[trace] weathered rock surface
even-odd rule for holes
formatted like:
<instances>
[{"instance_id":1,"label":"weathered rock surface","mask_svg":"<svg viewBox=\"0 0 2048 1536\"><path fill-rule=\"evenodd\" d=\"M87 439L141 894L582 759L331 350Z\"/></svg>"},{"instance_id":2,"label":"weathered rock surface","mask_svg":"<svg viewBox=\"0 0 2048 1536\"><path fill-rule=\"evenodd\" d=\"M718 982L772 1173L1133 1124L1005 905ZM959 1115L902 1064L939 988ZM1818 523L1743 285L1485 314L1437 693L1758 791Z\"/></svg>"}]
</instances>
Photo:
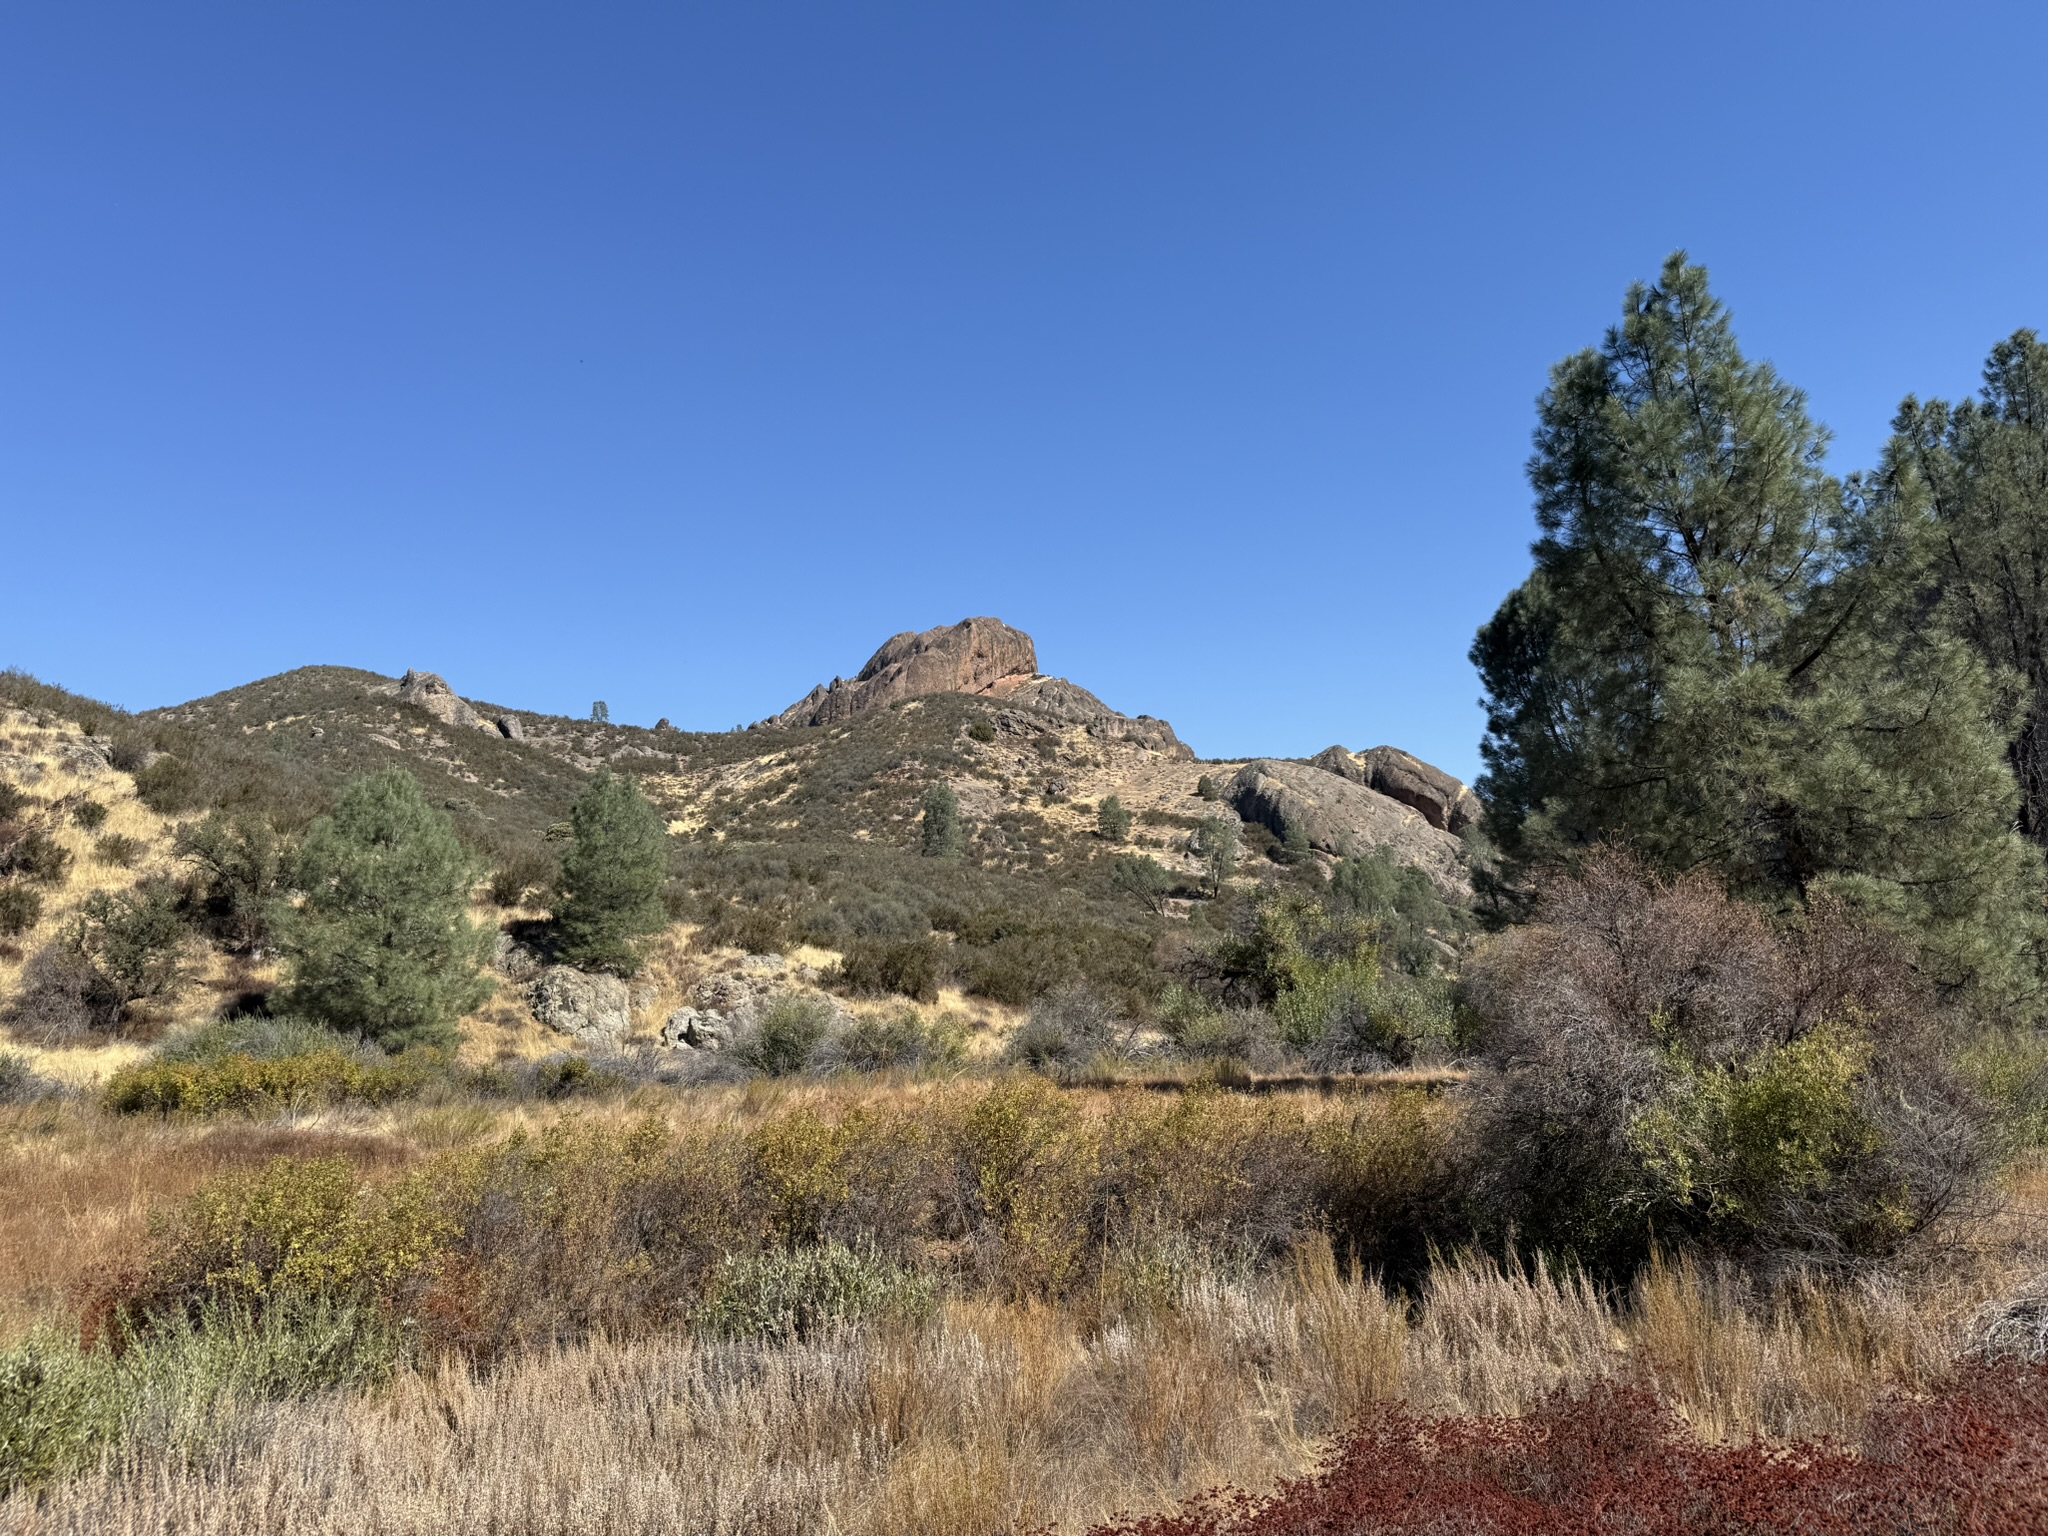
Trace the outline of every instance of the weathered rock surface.
<instances>
[{"instance_id":1,"label":"weathered rock surface","mask_svg":"<svg viewBox=\"0 0 2048 1536\"><path fill-rule=\"evenodd\" d=\"M631 1022L630 996L626 982L616 977L588 974L567 966L549 966L528 988L529 1003L537 1019L545 1026L589 1044L616 1044L628 1032Z\"/></svg>"},{"instance_id":2,"label":"weathered rock surface","mask_svg":"<svg viewBox=\"0 0 2048 1536\"><path fill-rule=\"evenodd\" d=\"M720 1051L732 1041L733 1026L730 1016L707 1010L685 1007L673 1011L663 1026L660 1037L662 1044L671 1048Z\"/></svg>"},{"instance_id":3,"label":"weathered rock surface","mask_svg":"<svg viewBox=\"0 0 2048 1536\"><path fill-rule=\"evenodd\" d=\"M754 730L825 726L917 697L941 693L961 693L1023 706L1064 724L1081 726L1099 740L1128 742L1185 757L1193 756L1165 722L1146 716L1129 718L1111 709L1092 693L1066 680L1038 674L1033 638L993 618L971 618L953 626L895 636L881 647L852 681L838 678L815 689L780 714L757 723Z\"/></svg>"},{"instance_id":4,"label":"weathered rock surface","mask_svg":"<svg viewBox=\"0 0 2048 1536\"><path fill-rule=\"evenodd\" d=\"M1257 760L1242 768L1229 785L1225 798L1244 820L1259 823L1282 839L1297 825L1312 849L1340 858L1383 849L1398 862L1422 870L1447 900L1470 901L1470 884L1458 838L1430 824L1418 811L1371 788L1323 768L1296 762Z\"/></svg>"},{"instance_id":5,"label":"weathered rock surface","mask_svg":"<svg viewBox=\"0 0 2048 1536\"><path fill-rule=\"evenodd\" d=\"M1022 705L1065 724L1080 725L1096 740L1125 742L1191 760L1193 751L1180 742L1169 723L1146 715L1127 717L1109 707L1089 691L1065 679L1041 676L1029 679L1000 693L1010 705Z\"/></svg>"},{"instance_id":6,"label":"weathered rock surface","mask_svg":"<svg viewBox=\"0 0 2048 1536\"><path fill-rule=\"evenodd\" d=\"M438 675L409 669L400 680L397 690L398 700L423 710L444 724L459 727L498 731L505 735L499 722L485 719L467 702L455 694L445 679Z\"/></svg>"},{"instance_id":7,"label":"weathered rock surface","mask_svg":"<svg viewBox=\"0 0 2048 1536\"><path fill-rule=\"evenodd\" d=\"M1471 789L1453 776L1399 749L1383 745L1366 752L1372 788L1417 810L1434 826L1454 834L1483 819L1483 804Z\"/></svg>"},{"instance_id":8,"label":"weathered rock surface","mask_svg":"<svg viewBox=\"0 0 2048 1536\"><path fill-rule=\"evenodd\" d=\"M1483 804L1469 787L1449 774L1402 750L1384 745L1356 755L1341 746L1331 746L1310 760L1310 765L1372 789L1417 811L1434 827L1454 834L1483 819Z\"/></svg>"},{"instance_id":9,"label":"weathered rock surface","mask_svg":"<svg viewBox=\"0 0 2048 1536\"><path fill-rule=\"evenodd\" d=\"M993 694L1007 680L1025 681L1037 675L1035 647L1031 637L995 619L979 617L920 633L905 632L886 641L852 681L835 678L829 686L821 685L790 708L760 725L769 728L827 725L912 698L935 693Z\"/></svg>"}]
</instances>

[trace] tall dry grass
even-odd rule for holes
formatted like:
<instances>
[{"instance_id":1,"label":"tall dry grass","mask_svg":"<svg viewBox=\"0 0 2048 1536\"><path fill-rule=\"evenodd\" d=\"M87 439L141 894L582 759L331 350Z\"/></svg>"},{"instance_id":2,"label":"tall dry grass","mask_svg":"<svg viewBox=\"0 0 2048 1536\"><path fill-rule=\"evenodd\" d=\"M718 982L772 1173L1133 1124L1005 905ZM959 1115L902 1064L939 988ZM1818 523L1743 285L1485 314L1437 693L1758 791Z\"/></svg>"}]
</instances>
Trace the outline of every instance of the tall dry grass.
<instances>
[{"instance_id":1,"label":"tall dry grass","mask_svg":"<svg viewBox=\"0 0 2048 1536\"><path fill-rule=\"evenodd\" d=\"M1303 1470L1364 1405L1392 1398L1444 1412L1521 1412L1555 1392L1614 1378L1650 1383L1708 1438L1850 1433L1881 1390L1927 1391L1951 1361L1984 1273L1966 1285L1955 1272L1871 1286L1764 1290L1681 1263L1657 1266L1629 1294L1604 1294L1581 1279L1475 1261L1441 1264L1413 1303L1340 1271L1327 1246L1310 1242L1287 1265L1253 1277L1189 1260L1162 1286L1120 1282L1062 1305L955 1298L925 1325L796 1345L734 1345L673 1336L520 1355L487 1374L455 1361L403 1375L380 1394L241 1408L222 1416L209 1450L181 1461L145 1434L92 1473L32 1500L0 1504L0 1530L25 1536L182 1532L245 1536L549 1533L579 1536L826 1531L918 1536L1084 1528L1117 1512L1159 1509L1221 1482L1256 1488Z\"/></svg>"}]
</instances>

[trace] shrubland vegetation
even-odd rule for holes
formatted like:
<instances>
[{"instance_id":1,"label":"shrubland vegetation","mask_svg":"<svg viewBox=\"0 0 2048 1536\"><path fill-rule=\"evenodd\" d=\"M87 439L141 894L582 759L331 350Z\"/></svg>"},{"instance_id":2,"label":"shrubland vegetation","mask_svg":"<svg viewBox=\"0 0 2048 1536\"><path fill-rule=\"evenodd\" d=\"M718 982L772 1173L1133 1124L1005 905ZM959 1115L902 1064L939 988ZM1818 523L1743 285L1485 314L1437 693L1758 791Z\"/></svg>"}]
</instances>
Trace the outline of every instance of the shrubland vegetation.
<instances>
[{"instance_id":1,"label":"shrubland vegetation","mask_svg":"<svg viewBox=\"0 0 2048 1536\"><path fill-rule=\"evenodd\" d=\"M1380 849L1334 857L1238 822L1190 764L1187 813L1071 798L1063 775L1087 744L1026 723L1024 791L985 794L974 754L999 738L983 700L940 696L775 742L524 716L531 744L442 725L330 668L135 718L6 673L0 702L101 735L115 778L0 782L0 941L19 970L0 1059L0 1157L19 1197L0 1234L0 1528L68 1530L1004 1530L1042 1525L1147 1532L1683 1530L1740 1514L1744 1529L2048 1530L2038 1490L2048 1346L2042 699L2048 615L2012 573L2048 558L2048 349L2023 331L1994 351L1981 403L1906 403L1881 466L1838 482L1798 392L1742 354L1702 271L1675 257L1600 345L1559 365L1539 407L1535 567L1474 645L1490 708L1471 911ZM672 984L675 956L791 955L821 950L737 1016L722 1050L628 1045L479 1061L470 1036L516 962ZM65 1080L47 1048L98 1041L123 1054L91 1085Z\"/></svg>"}]
</instances>

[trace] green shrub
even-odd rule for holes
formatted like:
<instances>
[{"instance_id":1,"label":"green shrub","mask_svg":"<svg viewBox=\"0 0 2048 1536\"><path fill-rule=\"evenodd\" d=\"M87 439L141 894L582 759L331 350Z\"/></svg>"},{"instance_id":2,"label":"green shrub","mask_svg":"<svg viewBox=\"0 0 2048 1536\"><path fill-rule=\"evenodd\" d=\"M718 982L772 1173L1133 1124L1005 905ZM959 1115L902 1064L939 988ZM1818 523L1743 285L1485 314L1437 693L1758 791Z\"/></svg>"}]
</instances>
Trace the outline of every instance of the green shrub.
<instances>
[{"instance_id":1,"label":"green shrub","mask_svg":"<svg viewBox=\"0 0 2048 1536\"><path fill-rule=\"evenodd\" d=\"M1878 1151L1883 1137L1861 1102L1856 1086L1870 1068L1874 1045L1852 1027L1826 1021L1792 1043L1768 1046L1747 1059L1731 1064L1702 1064L1677 1045L1666 1052L1671 1081L1658 1101L1647 1106L1628 1123L1630 1140L1652 1182L1644 1204L1674 1206L1695 1213L1697 1224L1715 1231L1723 1245L1749 1246L1763 1237L1787 1205L1814 1202L1840 1183L1851 1167ZM1890 1211L1882 1202L1864 1219L1910 1232L1913 1214L1906 1206ZM1879 1234L1844 1234L1860 1246L1883 1241Z\"/></svg>"},{"instance_id":2,"label":"green shrub","mask_svg":"<svg viewBox=\"0 0 2048 1536\"><path fill-rule=\"evenodd\" d=\"M857 1017L830 1041L826 1058L833 1064L862 1072L957 1064L965 1055L966 1042L963 1030L948 1018L928 1022L916 1008L898 1007L888 1012Z\"/></svg>"},{"instance_id":3,"label":"green shrub","mask_svg":"<svg viewBox=\"0 0 2048 1536\"><path fill-rule=\"evenodd\" d=\"M0 877L15 876L41 884L56 884L61 882L72 858L70 852L62 846L41 826L12 822L0 822Z\"/></svg>"},{"instance_id":4,"label":"green shrub","mask_svg":"<svg viewBox=\"0 0 2048 1536\"><path fill-rule=\"evenodd\" d=\"M857 940L847 950L839 968L839 981L850 990L867 995L895 994L926 1002L937 1000L943 955L937 940L927 937L900 942Z\"/></svg>"},{"instance_id":5,"label":"green shrub","mask_svg":"<svg viewBox=\"0 0 2048 1536\"><path fill-rule=\"evenodd\" d=\"M273 937L273 920L295 855L291 844L263 816L215 811L201 821L180 826L174 842L174 852L195 870L193 902L202 926L233 951L252 954L269 948Z\"/></svg>"},{"instance_id":6,"label":"green shrub","mask_svg":"<svg viewBox=\"0 0 2048 1536\"><path fill-rule=\"evenodd\" d=\"M872 1254L834 1243L728 1257L714 1273L710 1295L691 1317L696 1329L719 1338L791 1341L828 1335L847 1327L883 1317L914 1319L929 1313L937 1301L937 1287L931 1279L883 1262Z\"/></svg>"},{"instance_id":7,"label":"green shrub","mask_svg":"<svg viewBox=\"0 0 2048 1536\"><path fill-rule=\"evenodd\" d=\"M992 723L985 718L977 718L967 726L967 734L974 741L985 744L993 742L996 736L996 731Z\"/></svg>"},{"instance_id":8,"label":"green shrub","mask_svg":"<svg viewBox=\"0 0 2048 1536\"><path fill-rule=\"evenodd\" d=\"M94 891L86 897L81 913L64 936L62 947L82 966L83 999L95 1028L112 1030L125 1020L137 1004L163 1002L176 997L191 979L186 957L190 935L182 920L180 895L167 881L152 878L125 892Z\"/></svg>"},{"instance_id":9,"label":"green shrub","mask_svg":"<svg viewBox=\"0 0 2048 1536\"><path fill-rule=\"evenodd\" d=\"M36 1488L86 1464L117 1432L119 1408L108 1361L83 1355L72 1343L41 1334L0 1352L0 1493Z\"/></svg>"},{"instance_id":10,"label":"green shrub","mask_svg":"<svg viewBox=\"0 0 2048 1536\"><path fill-rule=\"evenodd\" d=\"M1195 794L1202 800L1214 802L1221 798L1219 790L1212 776L1204 774L1198 777Z\"/></svg>"},{"instance_id":11,"label":"green shrub","mask_svg":"<svg viewBox=\"0 0 2048 1536\"><path fill-rule=\"evenodd\" d=\"M94 845L94 857L97 862L123 868L133 867L142 855L145 845L138 839L125 834L115 833L99 838Z\"/></svg>"},{"instance_id":12,"label":"green shrub","mask_svg":"<svg viewBox=\"0 0 2048 1536\"><path fill-rule=\"evenodd\" d=\"M42 894L26 884L17 882L0 883L0 937L15 937L33 928L40 921L44 905Z\"/></svg>"},{"instance_id":13,"label":"green shrub","mask_svg":"<svg viewBox=\"0 0 2048 1536\"><path fill-rule=\"evenodd\" d=\"M830 1032L835 1012L830 1000L813 994L790 993L771 1000L728 1050L740 1062L770 1076L790 1075L806 1069Z\"/></svg>"},{"instance_id":14,"label":"green shrub","mask_svg":"<svg viewBox=\"0 0 2048 1536\"><path fill-rule=\"evenodd\" d=\"M96 832L103 826L109 815L108 806L88 798L82 798L70 807L71 816L75 825L88 832Z\"/></svg>"},{"instance_id":15,"label":"green shrub","mask_svg":"<svg viewBox=\"0 0 2048 1536\"><path fill-rule=\"evenodd\" d=\"M0 779L0 822L11 822L22 816L33 801L26 793L11 783Z\"/></svg>"},{"instance_id":16,"label":"green shrub","mask_svg":"<svg viewBox=\"0 0 2048 1536\"><path fill-rule=\"evenodd\" d=\"M340 1049L265 1058L239 1053L204 1060L156 1061L115 1072L102 1091L102 1102L112 1113L153 1113L202 1116L231 1113L264 1114L352 1103L379 1105L417 1096L431 1084L447 1076L446 1059L434 1050L416 1049L374 1065Z\"/></svg>"},{"instance_id":17,"label":"green shrub","mask_svg":"<svg viewBox=\"0 0 2048 1536\"><path fill-rule=\"evenodd\" d=\"M191 1032L163 1041L154 1054L158 1063L211 1062L237 1055L263 1060L341 1052L369 1065L382 1065L389 1059L383 1050L357 1036L342 1035L318 1023L295 1016L251 1013L213 1019Z\"/></svg>"},{"instance_id":18,"label":"green shrub","mask_svg":"<svg viewBox=\"0 0 2048 1536\"><path fill-rule=\"evenodd\" d=\"M925 858L952 859L959 857L965 845L965 832L956 795L950 787L942 783L932 785L924 794L921 803L920 850Z\"/></svg>"}]
</instances>

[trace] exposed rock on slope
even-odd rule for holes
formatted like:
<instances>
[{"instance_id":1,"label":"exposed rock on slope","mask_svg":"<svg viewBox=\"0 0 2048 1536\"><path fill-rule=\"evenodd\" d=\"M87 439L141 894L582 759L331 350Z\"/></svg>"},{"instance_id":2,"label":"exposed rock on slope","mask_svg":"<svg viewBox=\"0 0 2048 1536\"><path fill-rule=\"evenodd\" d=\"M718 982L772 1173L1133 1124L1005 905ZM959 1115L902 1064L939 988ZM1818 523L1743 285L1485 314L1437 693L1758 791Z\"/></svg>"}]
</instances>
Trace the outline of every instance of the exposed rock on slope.
<instances>
[{"instance_id":1,"label":"exposed rock on slope","mask_svg":"<svg viewBox=\"0 0 2048 1536\"><path fill-rule=\"evenodd\" d=\"M440 675L409 669L400 680L396 693L400 701L421 709L443 723L455 727L493 731L509 739L523 739L523 732L518 721L510 716L487 718L453 692L452 687Z\"/></svg>"},{"instance_id":2,"label":"exposed rock on slope","mask_svg":"<svg viewBox=\"0 0 2048 1536\"><path fill-rule=\"evenodd\" d=\"M1383 745L1362 754L1353 754L1341 746L1332 746L1310 760L1310 765L1372 789L1417 811L1436 829L1456 833L1482 819L1483 807L1476 794L1461 781L1404 751Z\"/></svg>"},{"instance_id":3,"label":"exposed rock on slope","mask_svg":"<svg viewBox=\"0 0 2048 1536\"><path fill-rule=\"evenodd\" d=\"M1259 823L1283 839L1292 827L1299 827L1311 848L1337 857L1359 855L1384 848L1396 861L1422 870L1447 900L1470 901L1470 888L1459 839L1427 822L1416 810L1354 779L1311 764L1258 759L1242 768L1230 784L1225 798L1244 820Z\"/></svg>"},{"instance_id":4,"label":"exposed rock on slope","mask_svg":"<svg viewBox=\"0 0 2048 1536\"><path fill-rule=\"evenodd\" d=\"M1156 750L1192 757L1166 723L1147 716L1125 717L1076 684L1037 673L1036 647L1030 636L993 618L980 617L923 632L898 634L883 645L852 681L835 678L779 714L756 724L755 730L826 726L921 696L948 692L985 697L1032 709L1064 724L1083 726L1096 740L1127 741Z\"/></svg>"},{"instance_id":5,"label":"exposed rock on slope","mask_svg":"<svg viewBox=\"0 0 2048 1536\"><path fill-rule=\"evenodd\" d=\"M993 618L970 618L956 625L915 633L901 633L885 643L852 681L836 678L760 726L768 728L824 726L922 695L938 693L998 695L1037 676L1035 647L1030 637Z\"/></svg>"}]
</instances>

